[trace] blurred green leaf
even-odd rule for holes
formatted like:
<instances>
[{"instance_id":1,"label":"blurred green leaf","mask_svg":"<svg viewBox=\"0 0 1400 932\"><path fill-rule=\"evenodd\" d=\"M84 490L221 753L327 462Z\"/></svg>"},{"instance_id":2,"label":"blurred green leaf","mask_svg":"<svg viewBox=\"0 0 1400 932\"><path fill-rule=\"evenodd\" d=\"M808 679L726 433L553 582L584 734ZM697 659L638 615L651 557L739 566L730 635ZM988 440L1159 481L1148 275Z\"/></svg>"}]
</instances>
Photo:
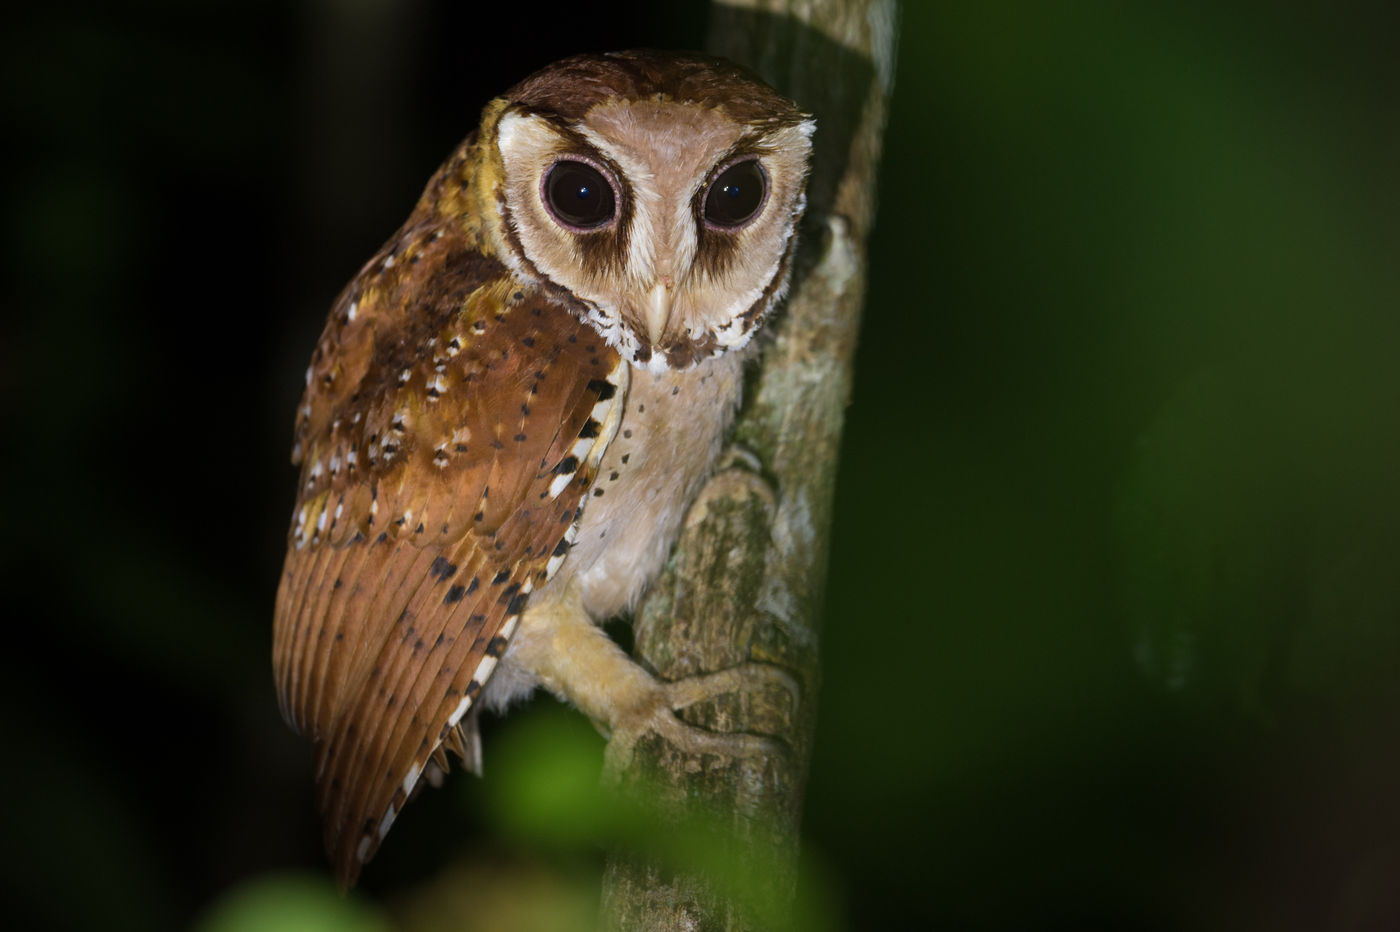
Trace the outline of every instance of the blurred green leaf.
<instances>
[{"instance_id":1,"label":"blurred green leaf","mask_svg":"<svg viewBox=\"0 0 1400 932\"><path fill-rule=\"evenodd\" d=\"M383 915L356 896L342 897L327 879L313 876L271 875L253 879L237 886L218 900L195 926L196 932L387 932L391 927Z\"/></svg>"},{"instance_id":2,"label":"blurred green leaf","mask_svg":"<svg viewBox=\"0 0 1400 932\"><path fill-rule=\"evenodd\" d=\"M490 812L504 836L517 839L529 849L595 853L604 847L655 862L664 875L686 874L702 877L726 899L760 918L756 928L818 930L834 928L837 886L833 881L803 883L794 902L772 884L773 877L787 874L764 861L763 827L747 825L739 829L745 840L735 839L738 822L732 812L713 812L674 799L674 791L631 786L618 793L601 786L602 742L583 718L567 708L558 708L518 717L493 745L489 774L481 786L490 796ZM827 877L819 857L804 851L804 869L810 868L813 878Z\"/></svg>"},{"instance_id":3,"label":"blurred green leaf","mask_svg":"<svg viewBox=\"0 0 1400 932\"><path fill-rule=\"evenodd\" d=\"M520 727L505 728L492 747L487 779L472 788L489 793L489 811L504 833L525 842L567 847L601 842L617 824L620 817L612 799L599 788L603 741L583 717L566 708L550 708L512 721Z\"/></svg>"}]
</instances>

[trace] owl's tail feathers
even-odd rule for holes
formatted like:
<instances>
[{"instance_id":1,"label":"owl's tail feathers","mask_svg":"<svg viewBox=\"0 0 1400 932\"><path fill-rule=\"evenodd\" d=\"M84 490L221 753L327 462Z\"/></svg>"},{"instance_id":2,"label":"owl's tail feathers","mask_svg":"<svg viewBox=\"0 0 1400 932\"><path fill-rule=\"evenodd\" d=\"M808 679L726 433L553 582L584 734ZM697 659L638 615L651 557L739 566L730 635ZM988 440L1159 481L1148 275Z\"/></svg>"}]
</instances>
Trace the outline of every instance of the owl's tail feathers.
<instances>
[{"instance_id":1,"label":"owl's tail feathers","mask_svg":"<svg viewBox=\"0 0 1400 932\"><path fill-rule=\"evenodd\" d=\"M328 809L322 812L325 819L325 845L332 862L338 885L343 893L354 886L363 867L373 857L392 823L405 806L421 793L425 784L440 789L451 770L449 753L457 757L464 769L479 777L482 773L482 752L477 710L473 709L457 726L450 729L440 745L435 747L407 794L391 805L376 825L372 820L359 832L348 832L339 827L334 814ZM324 742L316 741L315 746L318 773L327 779L324 764L326 758ZM327 800L323 805L335 804Z\"/></svg>"},{"instance_id":2,"label":"owl's tail feathers","mask_svg":"<svg viewBox=\"0 0 1400 932\"><path fill-rule=\"evenodd\" d=\"M423 778L409 796L410 801L417 797L425 782L436 789L442 786L446 775L451 772L449 752L458 758L466 770L479 778L482 774L482 759L481 740L475 709L464 718L460 724L449 732L443 743L436 748L424 769Z\"/></svg>"}]
</instances>

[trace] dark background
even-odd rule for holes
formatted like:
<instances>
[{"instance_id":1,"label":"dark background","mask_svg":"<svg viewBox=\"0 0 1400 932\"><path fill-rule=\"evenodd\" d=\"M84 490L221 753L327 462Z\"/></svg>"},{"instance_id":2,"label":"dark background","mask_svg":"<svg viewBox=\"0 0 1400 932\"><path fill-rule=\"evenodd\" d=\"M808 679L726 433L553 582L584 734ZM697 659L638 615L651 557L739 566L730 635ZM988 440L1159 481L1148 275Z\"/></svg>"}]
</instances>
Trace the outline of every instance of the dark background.
<instances>
[{"instance_id":1,"label":"dark background","mask_svg":"<svg viewBox=\"0 0 1400 932\"><path fill-rule=\"evenodd\" d=\"M1398 21L1391 3L1009 3L907 4L871 254L870 289L839 480L824 633L820 729L806 805L807 901L831 928L1400 929L1400 676L1400 321L1400 143ZM582 718L540 701L487 730L487 780L455 779L411 808L350 902L336 901L324 874L306 748L277 718L268 661L272 601L295 476L286 459L302 370L331 298L403 218L436 164L474 124L485 101L540 65L579 49L697 46L705 4L542 4L167 2L32 5L3 27L3 334L4 617L11 636L0 666L5 852L0 879L8 928L472 928L467 913L524 929L519 903L587 911L601 858L587 839L519 831L497 790L534 743L599 750Z\"/></svg>"}]
</instances>

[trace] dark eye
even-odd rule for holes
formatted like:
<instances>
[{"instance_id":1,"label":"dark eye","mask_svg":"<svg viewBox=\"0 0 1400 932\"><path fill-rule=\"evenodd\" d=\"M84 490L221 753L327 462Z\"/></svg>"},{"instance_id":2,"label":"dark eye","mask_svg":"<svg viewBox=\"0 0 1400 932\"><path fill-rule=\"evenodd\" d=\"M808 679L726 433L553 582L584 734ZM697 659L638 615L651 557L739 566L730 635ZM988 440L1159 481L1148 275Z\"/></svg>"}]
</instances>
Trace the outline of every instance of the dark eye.
<instances>
[{"instance_id":1,"label":"dark eye","mask_svg":"<svg viewBox=\"0 0 1400 932\"><path fill-rule=\"evenodd\" d=\"M615 213L615 200L612 186L599 170L583 161L560 160L551 167L543 183L544 200L551 213L564 226L582 230L593 229L610 223Z\"/></svg>"},{"instance_id":2,"label":"dark eye","mask_svg":"<svg viewBox=\"0 0 1400 932\"><path fill-rule=\"evenodd\" d=\"M749 159L735 164L724 170L713 182L705 198L703 216L708 223L721 228L738 228L756 217L766 198L767 178L757 159Z\"/></svg>"}]
</instances>

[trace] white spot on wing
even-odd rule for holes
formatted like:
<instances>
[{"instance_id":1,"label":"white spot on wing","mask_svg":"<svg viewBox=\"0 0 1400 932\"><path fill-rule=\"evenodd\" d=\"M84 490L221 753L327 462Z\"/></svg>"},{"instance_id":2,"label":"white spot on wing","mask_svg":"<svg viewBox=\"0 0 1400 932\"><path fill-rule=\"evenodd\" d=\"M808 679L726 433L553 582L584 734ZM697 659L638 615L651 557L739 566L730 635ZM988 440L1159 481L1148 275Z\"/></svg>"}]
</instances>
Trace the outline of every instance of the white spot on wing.
<instances>
[{"instance_id":1,"label":"white spot on wing","mask_svg":"<svg viewBox=\"0 0 1400 932\"><path fill-rule=\"evenodd\" d=\"M557 498L573 479L575 475L574 471L557 476L552 482L549 488L549 495L551 499Z\"/></svg>"},{"instance_id":2,"label":"white spot on wing","mask_svg":"<svg viewBox=\"0 0 1400 932\"><path fill-rule=\"evenodd\" d=\"M605 423L608 413L613 408L613 400L611 400L601 401L595 404L590 414L592 418L600 423Z\"/></svg>"},{"instance_id":3,"label":"white spot on wing","mask_svg":"<svg viewBox=\"0 0 1400 932\"><path fill-rule=\"evenodd\" d=\"M448 725L454 727L458 724L461 719L471 706L473 700L465 695L460 701L457 706L448 718Z\"/></svg>"},{"instance_id":4,"label":"white spot on wing","mask_svg":"<svg viewBox=\"0 0 1400 932\"><path fill-rule=\"evenodd\" d=\"M387 810L381 820L378 829L378 836L381 841L387 834L397 816L398 813L395 807L391 805Z\"/></svg>"},{"instance_id":5,"label":"white spot on wing","mask_svg":"<svg viewBox=\"0 0 1400 932\"><path fill-rule=\"evenodd\" d=\"M489 656L485 656L478 666L473 677L478 683L484 684L489 678L493 671L497 663L497 658Z\"/></svg>"},{"instance_id":6,"label":"white spot on wing","mask_svg":"<svg viewBox=\"0 0 1400 932\"><path fill-rule=\"evenodd\" d=\"M518 623L518 616L512 616L506 620L501 629L499 636L507 640L511 637Z\"/></svg>"}]
</instances>

